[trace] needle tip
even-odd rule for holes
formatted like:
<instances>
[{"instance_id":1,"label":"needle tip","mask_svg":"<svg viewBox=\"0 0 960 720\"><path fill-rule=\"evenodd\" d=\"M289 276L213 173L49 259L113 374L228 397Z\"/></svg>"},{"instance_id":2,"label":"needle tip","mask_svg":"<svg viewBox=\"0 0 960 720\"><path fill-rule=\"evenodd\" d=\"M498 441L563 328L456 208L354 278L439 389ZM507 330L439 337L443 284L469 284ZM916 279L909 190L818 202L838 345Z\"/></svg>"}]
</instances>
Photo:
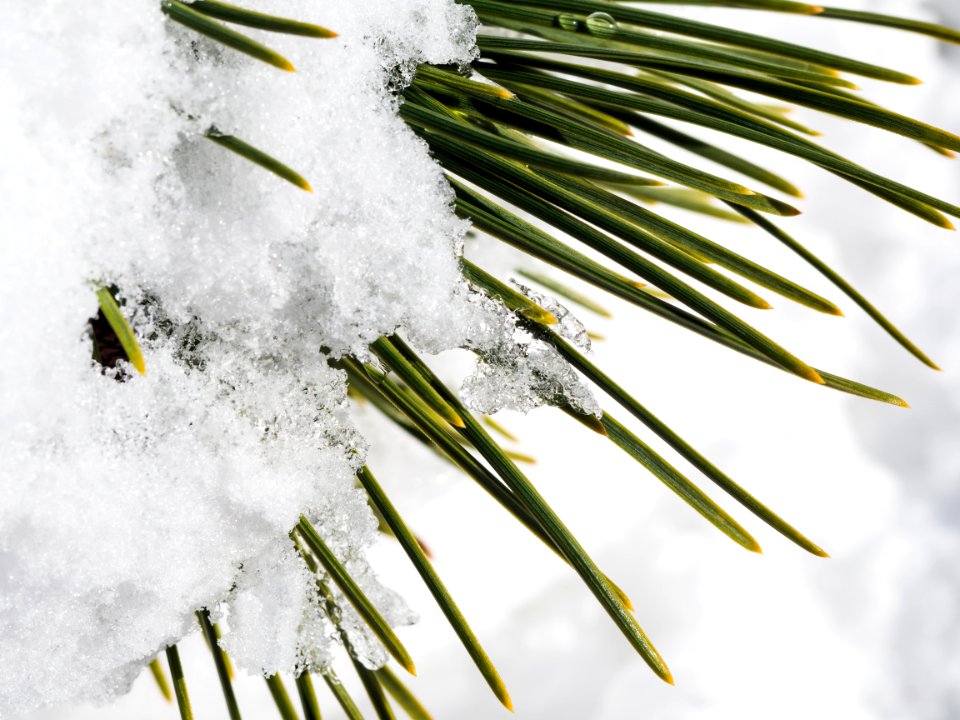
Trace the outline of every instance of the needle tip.
<instances>
[{"instance_id":1,"label":"needle tip","mask_svg":"<svg viewBox=\"0 0 960 720\"><path fill-rule=\"evenodd\" d=\"M807 367L807 368L801 371L801 377L810 381L816 384L825 385L826 383L818 372L812 368Z\"/></svg>"}]
</instances>

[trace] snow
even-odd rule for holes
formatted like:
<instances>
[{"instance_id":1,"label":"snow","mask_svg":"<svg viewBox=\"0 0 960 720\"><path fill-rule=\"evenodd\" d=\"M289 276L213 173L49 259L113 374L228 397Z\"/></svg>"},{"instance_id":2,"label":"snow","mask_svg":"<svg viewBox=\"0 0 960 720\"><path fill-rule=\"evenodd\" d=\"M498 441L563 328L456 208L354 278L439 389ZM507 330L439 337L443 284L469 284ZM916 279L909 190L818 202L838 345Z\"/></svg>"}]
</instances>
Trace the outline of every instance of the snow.
<instances>
[{"instance_id":1,"label":"snow","mask_svg":"<svg viewBox=\"0 0 960 720\"><path fill-rule=\"evenodd\" d=\"M419 448L390 452L383 424L363 422L365 441L347 416L341 376L313 359L318 346L352 352L400 324L425 352L464 346L485 350L476 407L530 409L575 386L529 373L526 355L543 349L516 335L512 323L460 284L455 261L464 227L447 211L448 194L423 148L394 116L384 89L402 81L412 61L469 58L471 25L462 8L441 0L327 0L322 4L263 2L259 8L320 23L341 33L337 40L315 41L260 35L292 59L300 72L290 76L226 51L200 66L184 57L186 32L163 23L153 1L112 8L109 15L53 2L13 7L0 32L0 146L4 236L0 248L0 428L0 678L0 716L16 716L42 703L67 704L34 717L174 717L145 676L111 709L75 705L74 698L122 694L152 654L196 628L192 610L213 605L226 616L225 647L252 674L327 662L339 652L285 535L304 510L393 624L411 622L413 614L387 584L424 615L421 627L404 635L420 670L416 691L438 717L497 718L500 710L395 547L372 545L376 526L352 480L370 440L379 475L413 527L435 550L437 567L505 678L521 717L662 718L948 718L956 715L960 606L957 439L960 429L957 239L797 163L788 172L810 196L790 230L843 271L946 369L929 374L845 303L846 319L814 317L785 306L753 319L818 364L901 393L914 405L909 412L842 397L761 368L607 298L617 317L594 361L727 471L832 553L829 562L809 557L760 527L764 558L741 552L690 513L631 461L557 412L506 419L540 463L529 474L607 572L632 595L642 622L671 664L679 686L670 689L651 677L569 571L462 478L442 496L427 486L445 467ZM798 18L790 37L885 63L895 42L903 70L925 78L928 88L886 89L868 83L871 98L955 130L958 56L925 39ZM132 312L149 292L179 331L149 338L162 316L144 311L131 316L146 351L148 375L119 383L92 370L84 327L96 307L91 281L117 282ZM825 131L825 144L950 199L960 196L957 167L917 146L803 113ZM198 137L213 122L291 164L312 182L314 194L304 193ZM198 718L225 716L211 662L195 633L182 644ZM792 270L799 268L762 236L710 224L707 235ZM843 5L914 15L958 12L952 0L863 0ZM210 340L201 374L184 365L181 345L193 317ZM274 711L257 677L237 682L242 707L258 718ZM782 35L782 17L749 14L751 27ZM834 301L841 298L814 273L795 276ZM880 140L903 152L877 153ZM324 716L339 717L326 696Z\"/></svg>"},{"instance_id":2,"label":"snow","mask_svg":"<svg viewBox=\"0 0 960 720\"><path fill-rule=\"evenodd\" d=\"M7 313L0 334L0 529L0 677L0 716L14 716L44 704L57 705L82 697L107 698L124 691L149 658L196 627L193 611L204 606L227 617L224 643L240 665L256 673L324 665L333 635L286 534L305 512L391 622L404 625L414 617L399 598L380 586L362 555L376 536L376 523L353 479L366 447L347 416L344 377L318 353L362 352L370 341L403 325L427 347L457 347L475 306L458 272L458 251L464 224L450 212L450 192L422 144L397 117L390 89L402 85L420 61L465 63L473 56L473 12L448 0L265 3L258 8L336 28L338 39L320 40L249 32L291 57L299 72L286 73L211 42L167 20L156 1L128 3L108 11L50 1L13 7L0 33L0 87L5 95L0 144L4 240L0 246L0 304ZM147 372L119 382L94 367L86 330L98 283L114 284L145 353ZM304 192L203 138L214 126L274 155L309 179L314 192ZM383 653L354 620L353 640L377 664Z\"/></svg>"}]
</instances>

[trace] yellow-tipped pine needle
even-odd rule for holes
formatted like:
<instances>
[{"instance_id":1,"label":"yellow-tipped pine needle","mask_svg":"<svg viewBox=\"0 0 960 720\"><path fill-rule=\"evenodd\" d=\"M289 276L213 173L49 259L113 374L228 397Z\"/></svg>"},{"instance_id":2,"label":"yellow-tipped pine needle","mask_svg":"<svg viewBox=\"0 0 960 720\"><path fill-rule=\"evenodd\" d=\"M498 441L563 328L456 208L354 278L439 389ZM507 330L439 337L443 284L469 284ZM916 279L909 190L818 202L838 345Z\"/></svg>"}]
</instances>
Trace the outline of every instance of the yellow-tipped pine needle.
<instances>
[{"instance_id":1,"label":"yellow-tipped pine needle","mask_svg":"<svg viewBox=\"0 0 960 720\"><path fill-rule=\"evenodd\" d=\"M385 666L375 672L382 686L412 720L432 720L432 717L419 701L390 669L389 666ZM512 706L506 706L512 710Z\"/></svg>"},{"instance_id":2,"label":"yellow-tipped pine needle","mask_svg":"<svg viewBox=\"0 0 960 720\"><path fill-rule=\"evenodd\" d=\"M296 69L286 58L264 45L220 23L210 19L206 14L197 11L189 4L175 0L161 0L161 10L172 20L212 39L226 46L285 71L292 72Z\"/></svg>"},{"instance_id":3,"label":"yellow-tipped pine needle","mask_svg":"<svg viewBox=\"0 0 960 720\"><path fill-rule=\"evenodd\" d=\"M467 281L481 289L492 298L500 300L508 309L532 320L536 318L541 318L535 321L550 325L557 324L558 320L552 313L544 309L516 290L501 282L485 271L468 260L464 258L462 262L463 273Z\"/></svg>"},{"instance_id":4,"label":"yellow-tipped pine needle","mask_svg":"<svg viewBox=\"0 0 960 720\"><path fill-rule=\"evenodd\" d=\"M532 456L514 451L508 450L504 450L505 454L512 460L516 462L520 462L526 464L536 464L537 460Z\"/></svg>"},{"instance_id":5,"label":"yellow-tipped pine needle","mask_svg":"<svg viewBox=\"0 0 960 720\"><path fill-rule=\"evenodd\" d=\"M481 418L482 422L506 439L512 442L517 442L518 438L489 415L482 415Z\"/></svg>"},{"instance_id":6,"label":"yellow-tipped pine needle","mask_svg":"<svg viewBox=\"0 0 960 720\"><path fill-rule=\"evenodd\" d=\"M168 703L173 701L173 695L169 683L158 658L155 658L149 662L149 666L152 676L161 693Z\"/></svg>"},{"instance_id":7,"label":"yellow-tipped pine needle","mask_svg":"<svg viewBox=\"0 0 960 720\"><path fill-rule=\"evenodd\" d=\"M762 553L761 548L755 539L738 523L707 496L700 489L681 474L648 446L608 414L604 413L602 421L612 441L640 463L672 490L705 519L735 542L751 552Z\"/></svg>"},{"instance_id":8,"label":"yellow-tipped pine needle","mask_svg":"<svg viewBox=\"0 0 960 720\"><path fill-rule=\"evenodd\" d=\"M105 318L117 337L130 363L141 375L145 375L146 371L144 358L132 328L122 313L111 292L105 286L97 290L97 296L101 310Z\"/></svg>"},{"instance_id":9,"label":"yellow-tipped pine needle","mask_svg":"<svg viewBox=\"0 0 960 720\"><path fill-rule=\"evenodd\" d=\"M205 135L208 139L259 166L279 177L308 192L312 192L312 188L308 181L290 167L257 148L234 136L223 133L212 127Z\"/></svg>"},{"instance_id":10,"label":"yellow-tipped pine needle","mask_svg":"<svg viewBox=\"0 0 960 720\"><path fill-rule=\"evenodd\" d=\"M560 296L604 318L612 317L609 311L586 295L544 274L521 268L517 268L517 273L522 276L537 283Z\"/></svg>"},{"instance_id":11,"label":"yellow-tipped pine needle","mask_svg":"<svg viewBox=\"0 0 960 720\"><path fill-rule=\"evenodd\" d=\"M482 426L458 399L399 337L393 335L392 342L445 399L453 405L464 419L466 426L461 432L491 466L507 487L513 492L568 561L636 651L656 674L666 680L671 676L665 662L637 621L623 603L603 574L576 539L532 484L485 431Z\"/></svg>"},{"instance_id":12,"label":"yellow-tipped pine needle","mask_svg":"<svg viewBox=\"0 0 960 720\"><path fill-rule=\"evenodd\" d=\"M362 467L358 473L358 478L374 505L385 519L450 624L493 692L504 705L509 707L511 702L504 683L437 573L421 550L414 536L407 527L402 518L367 467Z\"/></svg>"},{"instance_id":13,"label":"yellow-tipped pine needle","mask_svg":"<svg viewBox=\"0 0 960 720\"><path fill-rule=\"evenodd\" d=\"M416 675L416 669L409 654L374 604L367 597L326 544L306 517L301 516L297 529L307 546L327 572L346 598L374 633L394 659L412 675Z\"/></svg>"},{"instance_id":14,"label":"yellow-tipped pine needle","mask_svg":"<svg viewBox=\"0 0 960 720\"><path fill-rule=\"evenodd\" d=\"M684 459L695 467L719 487L769 525L803 549L817 556L827 556L824 551L741 487L692 447L656 416L629 394L623 388L564 340L548 329L536 334L551 345L576 369L656 434ZM626 451L635 457L634 452L618 442ZM613 419L608 416L604 416L604 425ZM626 437L627 446L632 442Z\"/></svg>"}]
</instances>

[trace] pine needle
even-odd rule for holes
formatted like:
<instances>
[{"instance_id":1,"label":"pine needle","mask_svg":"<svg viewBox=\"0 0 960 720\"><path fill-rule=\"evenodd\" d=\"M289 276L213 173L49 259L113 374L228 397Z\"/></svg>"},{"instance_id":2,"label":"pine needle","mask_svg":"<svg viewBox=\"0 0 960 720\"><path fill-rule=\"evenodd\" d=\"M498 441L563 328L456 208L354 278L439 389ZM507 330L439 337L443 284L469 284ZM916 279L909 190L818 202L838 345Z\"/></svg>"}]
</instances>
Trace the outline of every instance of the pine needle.
<instances>
[{"instance_id":1,"label":"pine needle","mask_svg":"<svg viewBox=\"0 0 960 720\"><path fill-rule=\"evenodd\" d=\"M518 442L517 436L512 433L502 425L489 415L483 415L481 418L482 422L492 429L504 438L512 442Z\"/></svg>"},{"instance_id":2,"label":"pine needle","mask_svg":"<svg viewBox=\"0 0 960 720\"><path fill-rule=\"evenodd\" d=\"M324 680L331 692L337 700L349 720L363 720L363 717L353 700L332 669L327 669L322 673Z\"/></svg>"},{"instance_id":3,"label":"pine needle","mask_svg":"<svg viewBox=\"0 0 960 720\"><path fill-rule=\"evenodd\" d=\"M279 675L275 674L264 678L276 705L282 720L299 720L299 717L293 705L283 682Z\"/></svg>"},{"instance_id":4,"label":"pine needle","mask_svg":"<svg viewBox=\"0 0 960 720\"><path fill-rule=\"evenodd\" d=\"M297 530L314 556L329 574L333 581L392 656L411 674L416 675L415 667L408 653L387 622L349 574L304 515L300 517Z\"/></svg>"},{"instance_id":5,"label":"pine needle","mask_svg":"<svg viewBox=\"0 0 960 720\"><path fill-rule=\"evenodd\" d=\"M304 715L304 720L322 720L319 705L309 671L303 670L296 678L295 680Z\"/></svg>"},{"instance_id":6,"label":"pine needle","mask_svg":"<svg viewBox=\"0 0 960 720\"><path fill-rule=\"evenodd\" d=\"M635 649L654 672L668 683L672 683L672 676L664 661L645 633L582 547L529 481L484 430L482 426L448 389L439 380L405 343L395 336L390 340L410 362L459 413L466 424L461 431L487 461L502 480L536 519L547 534L555 543Z\"/></svg>"},{"instance_id":7,"label":"pine needle","mask_svg":"<svg viewBox=\"0 0 960 720\"><path fill-rule=\"evenodd\" d=\"M173 682L174 691L180 715L182 720L194 720L178 650L176 645L172 645L166 648L166 655Z\"/></svg>"},{"instance_id":8,"label":"pine needle","mask_svg":"<svg viewBox=\"0 0 960 720\"><path fill-rule=\"evenodd\" d=\"M389 666L385 666L375 672L382 686L412 720L432 720L432 717L418 700L406 687L394 673L390 670Z\"/></svg>"},{"instance_id":9,"label":"pine needle","mask_svg":"<svg viewBox=\"0 0 960 720\"><path fill-rule=\"evenodd\" d=\"M362 467L358 473L358 478L375 506L385 519L443 613L493 692L505 707L512 710L512 704L507 690L501 678L451 596L400 515L367 467Z\"/></svg>"},{"instance_id":10,"label":"pine needle","mask_svg":"<svg viewBox=\"0 0 960 720\"><path fill-rule=\"evenodd\" d=\"M352 663L365 689L373 707L378 720L397 720L380 683L379 675L361 664L355 657L351 656Z\"/></svg>"},{"instance_id":11,"label":"pine needle","mask_svg":"<svg viewBox=\"0 0 960 720\"><path fill-rule=\"evenodd\" d=\"M168 680L158 658L155 658L150 661L149 666L152 675L159 690L167 702L172 702L173 698L173 694Z\"/></svg>"},{"instance_id":12,"label":"pine needle","mask_svg":"<svg viewBox=\"0 0 960 720\"><path fill-rule=\"evenodd\" d=\"M205 14L193 9L193 5L175 0L161 0L161 10L172 20L186 27L226 46L285 71L292 72L296 69L286 58L268 47L211 19Z\"/></svg>"},{"instance_id":13,"label":"pine needle","mask_svg":"<svg viewBox=\"0 0 960 720\"><path fill-rule=\"evenodd\" d=\"M206 15L237 24L273 32L317 38L334 38L337 34L325 28L307 23L252 11L217 0L193 0L189 4L190 8Z\"/></svg>"},{"instance_id":14,"label":"pine needle","mask_svg":"<svg viewBox=\"0 0 960 720\"><path fill-rule=\"evenodd\" d=\"M116 335L131 365L142 375L147 374L143 355L133 330L124 316L110 290L102 286L97 292L97 296L100 308L105 318Z\"/></svg>"},{"instance_id":15,"label":"pine needle","mask_svg":"<svg viewBox=\"0 0 960 720\"><path fill-rule=\"evenodd\" d=\"M234 136L222 133L214 127L205 134L208 139L298 187L308 192L312 192L312 187L301 175L288 166L259 149Z\"/></svg>"},{"instance_id":16,"label":"pine needle","mask_svg":"<svg viewBox=\"0 0 960 720\"><path fill-rule=\"evenodd\" d=\"M217 635L210 620L208 611L204 610L195 613L214 661L222 691L231 720L241 720L241 716L232 685L225 652L219 645Z\"/></svg>"},{"instance_id":17,"label":"pine needle","mask_svg":"<svg viewBox=\"0 0 960 720\"><path fill-rule=\"evenodd\" d=\"M536 331L537 336L549 343L574 367L655 433L680 455L726 492L769 525L803 549L817 556L826 557L826 553L820 548L737 484L685 441L668 426L630 395L624 389L564 340L546 328ZM633 442L622 432L619 437L622 443L629 445L632 449L624 448L633 455L644 452L641 448L633 446ZM609 435L610 425L619 425L605 415L602 422Z\"/></svg>"}]
</instances>

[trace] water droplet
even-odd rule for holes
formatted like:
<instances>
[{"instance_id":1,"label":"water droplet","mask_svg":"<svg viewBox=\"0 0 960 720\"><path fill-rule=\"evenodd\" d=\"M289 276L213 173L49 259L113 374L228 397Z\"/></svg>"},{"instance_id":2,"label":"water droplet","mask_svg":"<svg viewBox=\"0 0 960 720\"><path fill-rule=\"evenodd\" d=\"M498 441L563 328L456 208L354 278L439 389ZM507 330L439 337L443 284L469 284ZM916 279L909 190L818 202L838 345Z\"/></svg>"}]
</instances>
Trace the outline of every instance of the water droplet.
<instances>
[{"instance_id":1,"label":"water droplet","mask_svg":"<svg viewBox=\"0 0 960 720\"><path fill-rule=\"evenodd\" d=\"M574 14L564 13L556 16L557 25L561 28L568 31L574 31L578 30L580 26L580 22Z\"/></svg>"},{"instance_id":2,"label":"water droplet","mask_svg":"<svg viewBox=\"0 0 960 720\"><path fill-rule=\"evenodd\" d=\"M610 14L603 12L594 12L587 16L585 22L587 28L590 33L602 36L611 36L616 34L618 30L617 22Z\"/></svg>"}]
</instances>

